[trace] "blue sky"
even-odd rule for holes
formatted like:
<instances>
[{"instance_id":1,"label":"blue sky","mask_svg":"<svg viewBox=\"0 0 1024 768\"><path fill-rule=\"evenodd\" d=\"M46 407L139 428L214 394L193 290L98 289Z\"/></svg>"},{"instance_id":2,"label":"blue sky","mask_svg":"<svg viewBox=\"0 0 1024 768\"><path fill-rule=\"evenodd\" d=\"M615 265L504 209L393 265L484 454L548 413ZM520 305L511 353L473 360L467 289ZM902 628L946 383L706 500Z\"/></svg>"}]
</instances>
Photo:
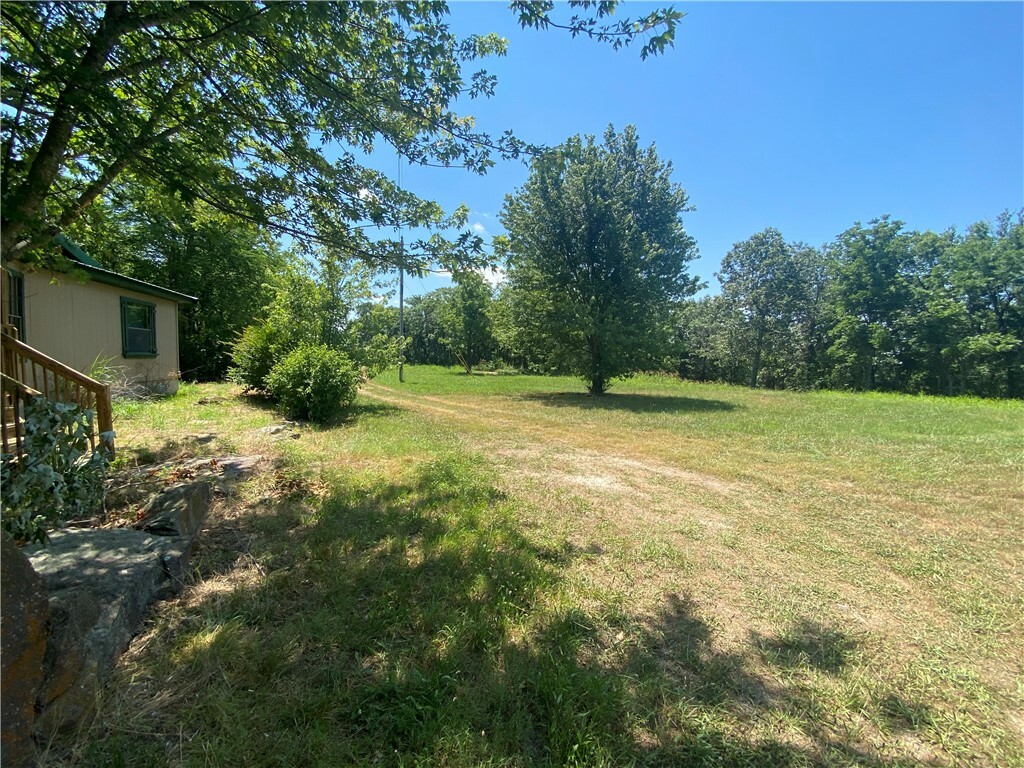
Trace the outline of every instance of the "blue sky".
<instances>
[{"instance_id":1,"label":"blue sky","mask_svg":"<svg viewBox=\"0 0 1024 768\"><path fill-rule=\"evenodd\" d=\"M716 291L715 269L732 244L772 225L788 239L822 245L853 224L888 213L915 229L958 227L1024 206L1024 3L674 3L686 15L678 28L675 48L642 63L637 48L618 50L555 30L521 30L503 3L452 3L451 26L457 34L496 32L511 41L508 56L479 63L500 80L493 99L467 101L459 111L477 116L479 128L496 134L510 127L521 139L553 145L576 133L600 135L608 124L635 124L643 144L655 143L661 157L674 163L673 178L685 188L696 211L684 215L684 225L697 240L701 255L690 267ZM470 220L491 235L501 232L497 216L505 196L525 181L528 170L521 162L506 162L480 177L458 169L404 168L405 186L450 208L464 202L474 211ZM407 292L418 293L446 284L445 277L408 280ZM657 6L643 2L621 5L617 15L639 16ZM372 164L394 174L397 160L378 154Z\"/></svg>"}]
</instances>

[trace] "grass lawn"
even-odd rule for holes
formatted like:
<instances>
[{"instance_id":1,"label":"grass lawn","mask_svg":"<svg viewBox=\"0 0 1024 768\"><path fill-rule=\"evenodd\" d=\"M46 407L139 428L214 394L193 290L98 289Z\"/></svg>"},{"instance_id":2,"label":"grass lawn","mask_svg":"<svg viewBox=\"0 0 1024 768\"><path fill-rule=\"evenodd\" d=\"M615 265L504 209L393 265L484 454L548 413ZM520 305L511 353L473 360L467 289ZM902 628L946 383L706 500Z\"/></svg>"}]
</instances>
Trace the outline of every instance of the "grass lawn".
<instances>
[{"instance_id":1,"label":"grass lawn","mask_svg":"<svg viewBox=\"0 0 1024 768\"><path fill-rule=\"evenodd\" d=\"M261 453L276 464L217 504L193 562L194 582L181 596L158 607L120 664L89 730L52 746L44 762L54 765L173 765L577 766L1024 765L1024 474L1024 404L905 396L770 392L642 376L616 385L605 398L589 398L574 379L465 374L415 366L401 385L392 373L365 386L349 418L329 429L302 427L300 440L275 440L257 429L281 420L267 405L225 385L187 386L167 401L117 405L115 418L122 464L185 454ZM215 433L209 444L188 439L198 433Z\"/></svg>"}]
</instances>

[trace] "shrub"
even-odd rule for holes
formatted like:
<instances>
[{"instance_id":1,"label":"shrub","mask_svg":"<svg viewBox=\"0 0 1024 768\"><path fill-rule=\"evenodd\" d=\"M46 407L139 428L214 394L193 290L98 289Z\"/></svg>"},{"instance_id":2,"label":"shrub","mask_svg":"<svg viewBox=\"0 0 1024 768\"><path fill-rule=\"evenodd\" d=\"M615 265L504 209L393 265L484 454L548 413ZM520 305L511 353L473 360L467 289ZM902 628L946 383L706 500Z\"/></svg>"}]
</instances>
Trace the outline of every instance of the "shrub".
<instances>
[{"instance_id":1,"label":"shrub","mask_svg":"<svg viewBox=\"0 0 1024 768\"><path fill-rule=\"evenodd\" d=\"M0 471L2 527L20 543L45 542L47 531L65 521L91 514L102 508L104 497L103 483L109 458L105 449L92 450L88 438L94 413L73 404L51 403L40 396L26 404L24 426L26 456L17 462L12 455L4 454Z\"/></svg>"},{"instance_id":2,"label":"shrub","mask_svg":"<svg viewBox=\"0 0 1024 768\"><path fill-rule=\"evenodd\" d=\"M268 376L281 355L283 340L277 328L271 322L247 326L236 341L232 354L234 365L229 372L229 379L243 385L250 390L268 391Z\"/></svg>"},{"instance_id":3,"label":"shrub","mask_svg":"<svg viewBox=\"0 0 1024 768\"><path fill-rule=\"evenodd\" d=\"M347 355L323 345L301 345L273 367L266 379L268 392L277 399L291 417L307 419L316 422L324 422L335 416L355 399L358 380L358 374Z\"/></svg>"}]
</instances>

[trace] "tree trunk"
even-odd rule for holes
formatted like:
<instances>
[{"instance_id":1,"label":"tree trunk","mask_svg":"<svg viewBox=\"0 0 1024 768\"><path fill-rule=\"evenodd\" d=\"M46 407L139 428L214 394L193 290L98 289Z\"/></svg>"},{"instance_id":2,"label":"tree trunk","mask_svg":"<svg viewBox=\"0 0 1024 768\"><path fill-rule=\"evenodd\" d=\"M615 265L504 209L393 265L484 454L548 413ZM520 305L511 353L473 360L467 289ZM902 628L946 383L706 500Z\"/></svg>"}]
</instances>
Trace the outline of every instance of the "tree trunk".
<instances>
[{"instance_id":1,"label":"tree trunk","mask_svg":"<svg viewBox=\"0 0 1024 768\"><path fill-rule=\"evenodd\" d=\"M5 206L0 235L0 249L4 255L14 254L30 224L38 218L42 207L59 172L80 110L89 95L88 83L99 74L125 29L121 23L127 12L127 3L108 3L100 26L67 85L57 100L44 137L24 179L16 189L11 191L11 198Z\"/></svg>"},{"instance_id":2,"label":"tree trunk","mask_svg":"<svg viewBox=\"0 0 1024 768\"><path fill-rule=\"evenodd\" d=\"M591 358L588 390L591 395L603 395L606 390L606 381L603 369L600 343L596 336L589 336L587 340Z\"/></svg>"},{"instance_id":3,"label":"tree trunk","mask_svg":"<svg viewBox=\"0 0 1024 768\"><path fill-rule=\"evenodd\" d=\"M758 328L751 374L750 383L750 388L757 388L762 356L764 333L764 325L760 324Z\"/></svg>"}]
</instances>

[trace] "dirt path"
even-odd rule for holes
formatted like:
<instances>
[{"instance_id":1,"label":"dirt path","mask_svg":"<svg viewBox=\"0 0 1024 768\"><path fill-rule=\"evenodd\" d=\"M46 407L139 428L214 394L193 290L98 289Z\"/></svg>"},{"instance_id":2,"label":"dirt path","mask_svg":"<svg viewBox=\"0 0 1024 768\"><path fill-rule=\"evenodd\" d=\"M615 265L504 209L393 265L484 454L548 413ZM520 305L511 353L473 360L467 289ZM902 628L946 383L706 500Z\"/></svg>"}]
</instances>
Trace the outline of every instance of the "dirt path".
<instances>
[{"instance_id":1,"label":"dirt path","mask_svg":"<svg viewBox=\"0 0 1024 768\"><path fill-rule=\"evenodd\" d=\"M521 412L514 419L500 415L495 409L478 403L455 402L434 396L409 395L372 382L360 391L368 397L430 416L456 422L472 429L466 436L475 448L482 449L527 475L546 477L564 484L613 493L627 491L649 498L660 496L659 489L677 492L683 486L735 499L752 489L711 475L680 468L643 454L624 455L616 452L613 443L609 451L594 451L581 445L595 437L588 431L575 436L563 426L556 428L539 424L533 414Z\"/></svg>"},{"instance_id":2,"label":"dirt path","mask_svg":"<svg viewBox=\"0 0 1024 768\"><path fill-rule=\"evenodd\" d=\"M550 427L531 404L496 398L465 400L407 393L372 382L360 391L367 397L458 426L465 443L496 461L504 489L548 503L563 496L589 502L565 532L575 545L585 547L596 529L632 542L659 540L684 552L696 553L709 563L727 563L732 576L708 573L716 589L734 592L732 599L742 602L735 581L738 576L767 584L784 583L800 572L807 578L827 577L849 617L857 616L860 624L895 631L894 619L876 605L877 595L869 585L851 582L838 566L812 562L770 532L782 528L791 539L817 540L830 549L857 547L857 558L873 562L891 590L911 596L933 619L945 623L945 611L918 587L880 562L876 554L834 531L822 529L789 505L785 497L761 487L677 466L650 455L634 442L624 451L623 440L611 434L597 434L593 425L553 422ZM495 406L511 404L518 406L514 417L502 414ZM595 444L608 445L608 450L593 450ZM655 446L658 438L651 435L647 445Z\"/></svg>"}]
</instances>

